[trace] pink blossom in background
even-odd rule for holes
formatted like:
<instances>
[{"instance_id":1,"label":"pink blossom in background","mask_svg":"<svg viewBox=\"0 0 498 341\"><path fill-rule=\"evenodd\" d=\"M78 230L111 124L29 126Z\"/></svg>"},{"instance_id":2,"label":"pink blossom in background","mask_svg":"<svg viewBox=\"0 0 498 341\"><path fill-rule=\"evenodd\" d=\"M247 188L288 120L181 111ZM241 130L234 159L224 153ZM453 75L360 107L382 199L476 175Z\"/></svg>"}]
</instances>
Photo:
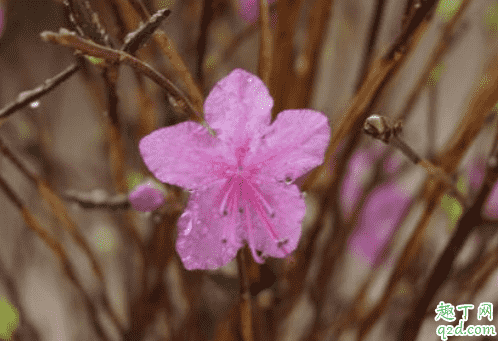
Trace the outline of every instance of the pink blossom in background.
<instances>
[{"instance_id":1,"label":"pink blossom in background","mask_svg":"<svg viewBox=\"0 0 498 341\"><path fill-rule=\"evenodd\" d=\"M493 187L485 204L484 203L484 208L483 213L488 217L492 219L498 219L498 182L496 182Z\"/></svg>"},{"instance_id":2,"label":"pink blossom in background","mask_svg":"<svg viewBox=\"0 0 498 341\"><path fill-rule=\"evenodd\" d=\"M265 85L259 78L241 69L236 69L214 86L204 104L205 119L218 136L212 136L205 127L197 123L189 121L154 131L140 141L139 148L144 161L151 172L161 181L188 189L191 193L186 209L178 221L178 235L176 247L186 269L215 269L231 261L246 240L255 260L261 263L266 256L284 258L296 248L301 234L301 223L305 213L305 203L298 188L292 181L323 162L324 154L330 138L330 129L327 119L322 113L307 109L282 111L270 126L273 101Z\"/></svg>"},{"instance_id":3,"label":"pink blossom in background","mask_svg":"<svg viewBox=\"0 0 498 341\"><path fill-rule=\"evenodd\" d=\"M355 206L358 202L363 192L363 178L365 173L369 171L375 162L382 153L386 146L376 143L368 148L359 148L352 156L349 163L347 172L345 174L341 189L341 206L346 220L350 218L353 210Z\"/></svg>"},{"instance_id":4,"label":"pink blossom in background","mask_svg":"<svg viewBox=\"0 0 498 341\"><path fill-rule=\"evenodd\" d=\"M239 5L238 9L239 15L247 22L251 24L255 24L259 18L260 10L260 5L259 0L238 0ZM276 14L270 14L271 18L271 24L275 26L276 20ZM269 6L277 0L268 0Z\"/></svg>"},{"instance_id":5,"label":"pink blossom in background","mask_svg":"<svg viewBox=\"0 0 498 341\"><path fill-rule=\"evenodd\" d=\"M403 213L408 206L410 201L410 195L394 184L387 184L378 188L371 193L366 201L358 222L358 226L349 241L349 252L363 259L373 265L391 237L400 222Z\"/></svg>"},{"instance_id":6,"label":"pink blossom in background","mask_svg":"<svg viewBox=\"0 0 498 341\"><path fill-rule=\"evenodd\" d=\"M153 183L149 181L135 187L130 193L128 197L131 205L135 210L145 212L153 211L163 205L165 201L164 193L153 184Z\"/></svg>"},{"instance_id":7,"label":"pink blossom in background","mask_svg":"<svg viewBox=\"0 0 498 341\"><path fill-rule=\"evenodd\" d=\"M397 153L392 153L387 159L384 164L384 170L387 174L391 175L395 173L400 170L402 165L403 165L403 160L407 160L405 156Z\"/></svg>"},{"instance_id":8,"label":"pink blossom in background","mask_svg":"<svg viewBox=\"0 0 498 341\"><path fill-rule=\"evenodd\" d=\"M469 183L471 191L477 191L481 186L484 179L486 166L485 161L485 156L481 156L475 158L472 162L468 168Z\"/></svg>"},{"instance_id":9,"label":"pink blossom in background","mask_svg":"<svg viewBox=\"0 0 498 341\"><path fill-rule=\"evenodd\" d=\"M481 156L475 158L470 164L468 171L470 190L475 193L479 190L484 180L486 168L486 157ZM496 183L490 193L488 199L484 205L483 213L488 217L492 219L498 219L498 183Z\"/></svg>"}]
</instances>

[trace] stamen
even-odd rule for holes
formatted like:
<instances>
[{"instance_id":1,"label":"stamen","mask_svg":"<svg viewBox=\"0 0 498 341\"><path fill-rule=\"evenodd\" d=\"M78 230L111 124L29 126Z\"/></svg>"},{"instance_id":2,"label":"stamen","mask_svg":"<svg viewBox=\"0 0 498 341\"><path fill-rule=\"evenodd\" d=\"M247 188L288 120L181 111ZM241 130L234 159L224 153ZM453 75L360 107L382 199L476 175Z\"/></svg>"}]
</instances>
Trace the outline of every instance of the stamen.
<instances>
[{"instance_id":1,"label":"stamen","mask_svg":"<svg viewBox=\"0 0 498 341\"><path fill-rule=\"evenodd\" d=\"M265 224L267 228L267 230L270 236L277 245L277 246L283 250L286 255L290 254L290 253L284 245L288 243L287 242L281 243L282 240L278 235L271 223L263 212L261 207L260 206L259 202L254 202L255 204L254 209L255 207L256 212L259 217Z\"/></svg>"},{"instance_id":2,"label":"stamen","mask_svg":"<svg viewBox=\"0 0 498 341\"><path fill-rule=\"evenodd\" d=\"M248 232L249 246L253 257L256 262L262 264L264 263L264 261L257 253L255 249L254 241L254 237L253 233L254 233L251 219L250 215L250 211L247 208L247 204L244 211L246 212L245 216L246 218L246 222L248 230Z\"/></svg>"},{"instance_id":3,"label":"stamen","mask_svg":"<svg viewBox=\"0 0 498 341\"><path fill-rule=\"evenodd\" d=\"M220 215L226 216L228 213L226 209L227 203L228 200L232 192L234 186L234 182L232 177L223 187L220 192L221 195L224 191L224 195L221 201L220 207L219 210Z\"/></svg>"},{"instance_id":4,"label":"stamen","mask_svg":"<svg viewBox=\"0 0 498 341\"><path fill-rule=\"evenodd\" d=\"M232 229L227 228L227 226L236 226L236 222L237 218L236 214L232 214L234 213L237 206L238 208L238 197L237 193L234 195L230 196L229 202L228 205L229 211L232 212L231 216L229 217L230 221L226 224L223 225L221 239L222 243L227 243L230 238L231 244L233 244L234 234L233 236ZM230 191L233 192L233 189Z\"/></svg>"},{"instance_id":5,"label":"stamen","mask_svg":"<svg viewBox=\"0 0 498 341\"><path fill-rule=\"evenodd\" d=\"M257 198L262 202L269 216L272 218L275 216L275 212L271 206L266 200L263 195L260 191L258 187L253 186L249 180L247 183L250 187L251 187L252 191L256 194Z\"/></svg>"}]
</instances>

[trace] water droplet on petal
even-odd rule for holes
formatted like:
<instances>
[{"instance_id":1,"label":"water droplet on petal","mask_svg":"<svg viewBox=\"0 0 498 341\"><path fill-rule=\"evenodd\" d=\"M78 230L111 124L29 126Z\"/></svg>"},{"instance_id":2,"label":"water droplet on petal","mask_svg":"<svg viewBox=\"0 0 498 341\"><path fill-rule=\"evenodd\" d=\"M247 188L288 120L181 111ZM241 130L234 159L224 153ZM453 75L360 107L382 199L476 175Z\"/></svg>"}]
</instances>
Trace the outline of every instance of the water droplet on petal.
<instances>
[{"instance_id":1,"label":"water droplet on petal","mask_svg":"<svg viewBox=\"0 0 498 341\"><path fill-rule=\"evenodd\" d=\"M183 233L185 237L186 236L189 235L192 229L193 225L193 221L191 218L188 223L186 228Z\"/></svg>"},{"instance_id":2,"label":"water droplet on petal","mask_svg":"<svg viewBox=\"0 0 498 341\"><path fill-rule=\"evenodd\" d=\"M287 176L285 179L285 184L290 185L292 182L293 181L291 177Z\"/></svg>"}]
</instances>

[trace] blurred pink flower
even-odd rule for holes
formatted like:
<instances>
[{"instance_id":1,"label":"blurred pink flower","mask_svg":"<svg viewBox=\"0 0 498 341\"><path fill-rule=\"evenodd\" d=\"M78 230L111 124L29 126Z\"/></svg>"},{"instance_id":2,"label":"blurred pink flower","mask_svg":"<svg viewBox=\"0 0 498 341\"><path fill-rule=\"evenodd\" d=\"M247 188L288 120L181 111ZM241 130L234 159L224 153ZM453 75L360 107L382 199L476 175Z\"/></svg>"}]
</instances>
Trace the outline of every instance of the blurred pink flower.
<instances>
[{"instance_id":1,"label":"blurred pink flower","mask_svg":"<svg viewBox=\"0 0 498 341\"><path fill-rule=\"evenodd\" d=\"M494 185L493 189L492 189L486 202L484 205L484 214L491 219L498 219L498 183L497 181Z\"/></svg>"},{"instance_id":2,"label":"blurred pink flower","mask_svg":"<svg viewBox=\"0 0 498 341\"><path fill-rule=\"evenodd\" d=\"M481 156L475 158L471 163L468 169L469 183L471 191L477 191L481 186L484 179L486 166L485 161L485 156Z\"/></svg>"},{"instance_id":3,"label":"blurred pink flower","mask_svg":"<svg viewBox=\"0 0 498 341\"><path fill-rule=\"evenodd\" d=\"M400 222L402 215L410 201L410 196L400 188L393 184L388 184L380 187L373 191L367 200L359 219L357 228L349 241L349 248L350 252L362 258L371 264L375 263Z\"/></svg>"},{"instance_id":4,"label":"blurred pink flower","mask_svg":"<svg viewBox=\"0 0 498 341\"><path fill-rule=\"evenodd\" d=\"M484 180L486 169L486 157L480 156L474 159L470 164L468 171L470 190L476 193L481 186ZM494 186L490 193L487 201L485 202L483 210L484 215L492 219L498 219L498 181Z\"/></svg>"},{"instance_id":5,"label":"blurred pink flower","mask_svg":"<svg viewBox=\"0 0 498 341\"><path fill-rule=\"evenodd\" d=\"M258 20L260 12L260 4L258 0L238 0L239 6L238 8L239 14L247 23L254 24ZM271 22L273 26L276 22L276 15L271 13ZM275 2L277 0L268 0L269 5Z\"/></svg>"},{"instance_id":6,"label":"blurred pink flower","mask_svg":"<svg viewBox=\"0 0 498 341\"><path fill-rule=\"evenodd\" d=\"M370 170L373 164L382 153L385 148L385 145L377 143L367 148L359 148L352 156L349 163L347 172L345 174L341 189L341 205L344 213L344 217L346 220L350 218L353 210L355 206L358 202L363 192L363 178L366 172Z\"/></svg>"},{"instance_id":7,"label":"blurred pink flower","mask_svg":"<svg viewBox=\"0 0 498 341\"><path fill-rule=\"evenodd\" d=\"M305 204L297 186L292 183L296 178L322 163L330 135L330 130L327 119L323 114L312 110L286 110L280 113L275 121L270 126L273 101L265 85L259 78L241 69L236 69L215 85L204 103L205 119L218 136L212 136L206 128L197 123L189 121L154 131L140 141L139 150L149 170L161 181L189 189L191 193L186 209L178 221L178 235L176 247L186 269L213 269L223 266L234 258L243 241L247 241L255 260L261 263L265 256L284 258L296 248L301 234L301 223L305 213Z\"/></svg>"},{"instance_id":8,"label":"blurred pink flower","mask_svg":"<svg viewBox=\"0 0 498 341\"><path fill-rule=\"evenodd\" d=\"M128 197L131 205L135 210L140 211L147 212L152 211L158 208L164 204L165 200L164 193L159 189L150 181L149 181L135 187L130 193Z\"/></svg>"}]
</instances>

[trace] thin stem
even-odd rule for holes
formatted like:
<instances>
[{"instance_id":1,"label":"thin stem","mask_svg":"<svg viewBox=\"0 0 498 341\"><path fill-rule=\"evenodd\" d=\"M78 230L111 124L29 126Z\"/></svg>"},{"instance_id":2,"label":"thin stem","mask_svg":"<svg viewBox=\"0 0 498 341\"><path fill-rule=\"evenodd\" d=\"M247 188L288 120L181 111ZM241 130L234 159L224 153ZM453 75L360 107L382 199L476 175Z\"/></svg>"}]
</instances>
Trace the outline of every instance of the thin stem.
<instances>
[{"instance_id":1,"label":"thin stem","mask_svg":"<svg viewBox=\"0 0 498 341\"><path fill-rule=\"evenodd\" d=\"M80 65L78 63L74 63L67 68L63 71L52 78L45 80L43 84L31 90L22 92L18 95L16 100L8 104L0 110L0 124L6 118L18 110L41 97L46 94L76 73L80 69Z\"/></svg>"},{"instance_id":2,"label":"thin stem","mask_svg":"<svg viewBox=\"0 0 498 341\"><path fill-rule=\"evenodd\" d=\"M106 193L102 190L103 191L95 191L88 193L79 192L73 191L69 191L64 194L63 197L65 200L76 203L83 208L88 209L109 209L113 210L122 209L128 209L130 205L128 198L125 194L120 194L113 196Z\"/></svg>"},{"instance_id":3,"label":"thin stem","mask_svg":"<svg viewBox=\"0 0 498 341\"><path fill-rule=\"evenodd\" d=\"M147 64L125 52L102 46L90 41L77 36L76 34L65 29L60 29L59 33L46 31L41 33L41 36L44 41L53 43L72 48L81 51L85 54L104 59L110 62L127 64L137 71L145 75L168 92L177 102L190 115L190 119L200 122L204 121L200 114L196 111L188 98L171 81Z\"/></svg>"},{"instance_id":4,"label":"thin stem","mask_svg":"<svg viewBox=\"0 0 498 341\"><path fill-rule=\"evenodd\" d=\"M428 120L427 129L428 147L427 154L429 159L433 159L435 155L435 145L437 128L436 124L437 114L436 110L437 110L438 86L436 79L435 83L430 85L428 88L429 96L429 101Z\"/></svg>"},{"instance_id":5,"label":"thin stem","mask_svg":"<svg viewBox=\"0 0 498 341\"><path fill-rule=\"evenodd\" d=\"M436 166L431 162L427 159L420 157L413 149L397 136L393 136L389 144L398 149L416 165L422 166L430 175L435 177L441 180L452 189L452 191L456 197L465 208L467 199L455 186L451 178L441 168Z\"/></svg>"},{"instance_id":6,"label":"thin stem","mask_svg":"<svg viewBox=\"0 0 498 341\"><path fill-rule=\"evenodd\" d=\"M150 37L163 21L165 19L170 15L171 11L168 9L164 9L157 11L154 15L150 17L146 24L142 25L136 30L126 35L124 44L121 49L123 51L128 53L133 54L144 44L145 44Z\"/></svg>"},{"instance_id":7,"label":"thin stem","mask_svg":"<svg viewBox=\"0 0 498 341\"><path fill-rule=\"evenodd\" d=\"M241 320L241 325L243 340L246 341L253 341L252 318L252 314L251 299L247 274L243 252L243 250L239 250L236 257L239 271L240 287L240 298Z\"/></svg>"},{"instance_id":8,"label":"thin stem","mask_svg":"<svg viewBox=\"0 0 498 341\"><path fill-rule=\"evenodd\" d=\"M374 53L376 43L378 36L380 30L379 30L385 6L385 0L377 0L376 9L375 13L374 18L370 27L370 35L364 56L361 68L360 75L357 81L356 87L356 93L360 89L364 81L369 69Z\"/></svg>"},{"instance_id":9,"label":"thin stem","mask_svg":"<svg viewBox=\"0 0 498 341\"><path fill-rule=\"evenodd\" d=\"M474 204L462 216L450 241L441 255L429 278L424 285L424 290L420 293L414 308L404 322L399 339L409 341L415 340L424 318L426 312L434 297L440 288L447 279L450 274L454 262L456 258L463 246L465 241L472 231L474 227L482 223L481 211L483 206L492 190L494 184L498 178L498 165L497 161L498 153L498 148L495 148L490 155L485 177L484 184Z\"/></svg>"},{"instance_id":10,"label":"thin stem","mask_svg":"<svg viewBox=\"0 0 498 341\"><path fill-rule=\"evenodd\" d=\"M269 11L268 0L260 0L260 26L261 28L260 43L259 60L258 73L260 77L267 86L269 86L272 61L272 40L269 22Z\"/></svg>"},{"instance_id":11,"label":"thin stem","mask_svg":"<svg viewBox=\"0 0 498 341\"><path fill-rule=\"evenodd\" d=\"M396 117L400 119L404 119L408 116L420 93L420 91L425 85L430 74L436 65L438 64L445 54L449 52L451 48L455 46L456 37L460 35L461 31L456 29L456 25L459 21L470 4L471 0L464 0L460 6L458 11L453 16L449 23L443 29L439 39L438 47L431 55L428 62L422 72L408 98L405 102L405 104Z\"/></svg>"},{"instance_id":12,"label":"thin stem","mask_svg":"<svg viewBox=\"0 0 498 341\"><path fill-rule=\"evenodd\" d=\"M214 20L216 0L204 0L201 19L200 28L200 32L199 37L197 43L197 53L198 57L197 68L197 78L202 87L204 83L204 79L203 68L204 60L206 53L207 43L210 24Z\"/></svg>"}]
</instances>

